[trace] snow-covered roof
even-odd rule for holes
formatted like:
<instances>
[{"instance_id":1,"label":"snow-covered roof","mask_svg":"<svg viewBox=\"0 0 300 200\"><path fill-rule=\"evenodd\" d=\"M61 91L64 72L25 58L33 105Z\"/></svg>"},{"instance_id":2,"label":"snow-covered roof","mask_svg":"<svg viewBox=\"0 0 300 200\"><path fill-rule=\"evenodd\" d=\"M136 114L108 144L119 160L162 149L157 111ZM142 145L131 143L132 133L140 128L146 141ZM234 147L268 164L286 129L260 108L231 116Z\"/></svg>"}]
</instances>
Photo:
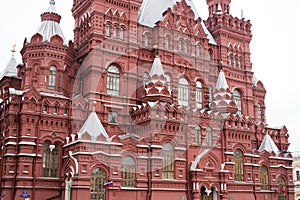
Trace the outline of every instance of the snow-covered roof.
<instances>
[{"instance_id":1,"label":"snow-covered roof","mask_svg":"<svg viewBox=\"0 0 300 200\"><path fill-rule=\"evenodd\" d=\"M222 89L221 88L225 90L229 88L228 85L225 75L222 69L219 73L218 79L217 80L216 89L218 90Z\"/></svg>"},{"instance_id":2,"label":"snow-covered roof","mask_svg":"<svg viewBox=\"0 0 300 200\"><path fill-rule=\"evenodd\" d=\"M206 149L202 151L197 155L197 156L193 162L192 160L192 163L190 167L190 169L191 171L196 170L197 166L198 162L199 164L200 159L204 157L209 151L211 149Z\"/></svg>"},{"instance_id":3,"label":"snow-covered roof","mask_svg":"<svg viewBox=\"0 0 300 200\"><path fill-rule=\"evenodd\" d=\"M95 111L91 112L89 116L78 133L78 139L81 139L83 134L87 133L90 135L92 140L95 141L99 135L103 135L106 139L109 138L109 137L101 122L96 113L97 112L93 112Z\"/></svg>"},{"instance_id":4,"label":"snow-covered roof","mask_svg":"<svg viewBox=\"0 0 300 200\"><path fill-rule=\"evenodd\" d=\"M162 76L164 76L164 73L160 58L157 56L156 56L152 65L151 70L149 75L151 76L149 77L153 77L155 75L159 76L157 77Z\"/></svg>"},{"instance_id":5,"label":"snow-covered roof","mask_svg":"<svg viewBox=\"0 0 300 200\"><path fill-rule=\"evenodd\" d=\"M268 153L274 152L276 155L279 151L279 149L278 148L271 137L270 136L269 134L266 134L260 146L258 151L260 152L265 151L270 152Z\"/></svg>"},{"instance_id":6,"label":"snow-covered roof","mask_svg":"<svg viewBox=\"0 0 300 200\"><path fill-rule=\"evenodd\" d=\"M41 34L43 36L43 40L46 41L50 41L51 37L55 35L56 35L60 36L63 40L65 45L67 45L68 41L66 41L63 33L60 26L58 21L53 19L49 19L47 18L46 20L42 20L42 22L38 28L37 31L37 33ZM42 14L42 15L54 13L53 14L59 15L56 11L55 6L55 2L54 0L50 0L50 5L45 13Z\"/></svg>"},{"instance_id":7,"label":"snow-covered roof","mask_svg":"<svg viewBox=\"0 0 300 200\"><path fill-rule=\"evenodd\" d=\"M5 77L17 77L17 71L16 66L17 68L17 63L13 55L11 58L4 69L0 75L0 81L3 77L7 76Z\"/></svg>"},{"instance_id":8,"label":"snow-covered roof","mask_svg":"<svg viewBox=\"0 0 300 200\"><path fill-rule=\"evenodd\" d=\"M143 2L140 8L139 13L139 23L146 26L154 28L155 26L158 21L162 21L164 18L163 14L168 8L172 8L176 3L182 1L180 0L143 0ZM190 6L195 16L195 20L199 18L200 16L192 0L185 0L188 6ZM205 32L208 36L209 42L211 44L217 44L215 40L202 21L201 24Z\"/></svg>"}]
</instances>

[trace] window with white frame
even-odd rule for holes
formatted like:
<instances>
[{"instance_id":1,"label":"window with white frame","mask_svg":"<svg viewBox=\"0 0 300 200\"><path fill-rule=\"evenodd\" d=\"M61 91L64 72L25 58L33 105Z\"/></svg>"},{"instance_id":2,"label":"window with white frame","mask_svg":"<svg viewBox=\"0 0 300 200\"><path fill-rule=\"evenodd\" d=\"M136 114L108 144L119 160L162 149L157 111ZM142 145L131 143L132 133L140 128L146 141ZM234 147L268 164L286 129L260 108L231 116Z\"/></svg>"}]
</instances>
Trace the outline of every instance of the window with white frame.
<instances>
[{"instance_id":1,"label":"window with white frame","mask_svg":"<svg viewBox=\"0 0 300 200\"><path fill-rule=\"evenodd\" d=\"M113 65L112 65L108 68L107 81L107 94L114 95L119 95L119 85L120 77L119 68L117 66Z\"/></svg>"},{"instance_id":2,"label":"window with white frame","mask_svg":"<svg viewBox=\"0 0 300 200\"><path fill-rule=\"evenodd\" d=\"M258 121L262 121L262 115L261 106L259 103L257 109Z\"/></svg>"},{"instance_id":3,"label":"window with white frame","mask_svg":"<svg viewBox=\"0 0 300 200\"><path fill-rule=\"evenodd\" d=\"M110 25L108 24L106 24L106 36L110 37L108 36L110 36Z\"/></svg>"},{"instance_id":4,"label":"window with white frame","mask_svg":"<svg viewBox=\"0 0 300 200\"><path fill-rule=\"evenodd\" d=\"M169 47L170 43L170 39L167 35L165 38L165 48L167 49L171 48Z\"/></svg>"},{"instance_id":5,"label":"window with white frame","mask_svg":"<svg viewBox=\"0 0 300 200\"><path fill-rule=\"evenodd\" d=\"M55 66L51 66L49 72L49 80L48 85L50 89L54 89L56 85L56 71L57 71Z\"/></svg>"},{"instance_id":6,"label":"window with white frame","mask_svg":"<svg viewBox=\"0 0 300 200\"><path fill-rule=\"evenodd\" d=\"M236 112L239 114L243 113L242 112L242 108L241 95L239 91L238 90L234 90L233 93L234 100L237 106L238 111Z\"/></svg>"},{"instance_id":7,"label":"window with white frame","mask_svg":"<svg viewBox=\"0 0 300 200\"><path fill-rule=\"evenodd\" d=\"M188 106L189 94L188 95L189 89L189 85L188 81L184 78L180 78L179 80L178 87L178 102L179 104L184 106Z\"/></svg>"},{"instance_id":8,"label":"window with white frame","mask_svg":"<svg viewBox=\"0 0 300 200\"><path fill-rule=\"evenodd\" d=\"M117 27L115 25L113 28L113 38L117 38Z\"/></svg>"},{"instance_id":9,"label":"window with white frame","mask_svg":"<svg viewBox=\"0 0 300 200\"><path fill-rule=\"evenodd\" d=\"M120 39L123 40L124 40L124 28L121 27L120 30Z\"/></svg>"},{"instance_id":10,"label":"window with white frame","mask_svg":"<svg viewBox=\"0 0 300 200\"><path fill-rule=\"evenodd\" d=\"M196 107L198 108L202 108L202 83L199 81L197 81L196 84Z\"/></svg>"}]
</instances>

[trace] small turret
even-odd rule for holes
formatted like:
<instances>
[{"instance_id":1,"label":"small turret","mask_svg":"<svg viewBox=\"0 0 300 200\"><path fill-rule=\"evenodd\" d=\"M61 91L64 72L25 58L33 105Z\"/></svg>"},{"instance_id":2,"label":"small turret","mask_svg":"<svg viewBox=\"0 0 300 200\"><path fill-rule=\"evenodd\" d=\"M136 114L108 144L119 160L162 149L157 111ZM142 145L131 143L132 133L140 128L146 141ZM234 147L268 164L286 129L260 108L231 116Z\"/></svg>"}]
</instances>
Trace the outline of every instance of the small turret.
<instances>
[{"instance_id":1,"label":"small turret","mask_svg":"<svg viewBox=\"0 0 300 200\"><path fill-rule=\"evenodd\" d=\"M230 6L231 0L206 0L208 7L209 11L209 15L211 15L221 13L226 14L230 14Z\"/></svg>"},{"instance_id":2,"label":"small turret","mask_svg":"<svg viewBox=\"0 0 300 200\"><path fill-rule=\"evenodd\" d=\"M166 102L172 103L171 93L168 88L168 87L161 62L161 61L157 54L152 65L150 73L150 78L149 83L147 83L143 92L142 96L142 101L145 102L153 102L157 101Z\"/></svg>"}]
</instances>

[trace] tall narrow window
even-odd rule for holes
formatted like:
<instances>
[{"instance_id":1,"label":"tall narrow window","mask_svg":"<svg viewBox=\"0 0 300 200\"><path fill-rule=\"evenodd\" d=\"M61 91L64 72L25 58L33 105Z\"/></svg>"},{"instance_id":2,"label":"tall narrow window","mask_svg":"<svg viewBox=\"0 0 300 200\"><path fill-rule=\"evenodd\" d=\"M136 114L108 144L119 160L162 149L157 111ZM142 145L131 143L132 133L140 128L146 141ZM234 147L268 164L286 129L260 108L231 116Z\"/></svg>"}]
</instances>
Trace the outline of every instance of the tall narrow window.
<instances>
[{"instance_id":1,"label":"tall narrow window","mask_svg":"<svg viewBox=\"0 0 300 200\"><path fill-rule=\"evenodd\" d=\"M201 146L201 130L200 126L196 126L195 129L196 144L197 146Z\"/></svg>"},{"instance_id":2,"label":"tall narrow window","mask_svg":"<svg viewBox=\"0 0 300 200\"><path fill-rule=\"evenodd\" d=\"M169 42L170 44L170 40L168 36L166 36L165 41L165 48L168 49L169 49L169 44L170 46Z\"/></svg>"},{"instance_id":3,"label":"tall narrow window","mask_svg":"<svg viewBox=\"0 0 300 200\"><path fill-rule=\"evenodd\" d=\"M268 171L267 167L263 166L260 168L260 175L261 189L263 190L267 190L269 189L268 184Z\"/></svg>"},{"instance_id":4,"label":"tall narrow window","mask_svg":"<svg viewBox=\"0 0 300 200\"><path fill-rule=\"evenodd\" d=\"M146 71L144 74L144 86L145 88L148 83L149 79L149 75Z\"/></svg>"},{"instance_id":5,"label":"tall narrow window","mask_svg":"<svg viewBox=\"0 0 300 200\"><path fill-rule=\"evenodd\" d=\"M115 25L113 28L113 37L116 38L117 38L117 27Z\"/></svg>"},{"instance_id":6,"label":"tall narrow window","mask_svg":"<svg viewBox=\"0 0 300 200\"><path fill-rule=\"evenodd\" d=\"M171 80L170 76L166 74L165 76L167 85L169 90L170 92L171 90Z\"/></svg>"},{"instance_id":7,"label":"tall narrow window","mask_svg":"<svg viewBox=\"0 0 300 200\"><path fill-rule=\"evenodd\" d=\"M45 142L43 148L44 146L43 161L43 177L57 177L58 155L58 144L52 145L48 142Z\"/></svg>"},{"instance_id":8,"label":"tall narrow window","mask_svg":"<svg viewBox=\"0 0 300 200\"><path fill-rule=\"evenodd\" d=\"M188 42L186 40L184 43L184 53L186 53L187 55L188 51Z\"/></svg>"},{"instance_id":9,"label":"tall narrow window","mask_svg":"<svg viewBox=\"0 0 300 200\"><path fill-rule=\"evenodd\" d=\"M144 46L147 47L149 46L149 37L146 33L144 36Z\"/></svg>"},{"instance_id":10,"label":"tall narrow window","mask_svg":"<svg viewBox=\"0 0 300 200\"><path fill-rule=\"evenodd\" d=\"M114 66L116 65L112 65L108 68L107 81L107 94L114 95L119 95L119 86L120 76L118 67Z\"/></svg>"},{"instance_id":11,"label":"tall narrow window","mask_svg":"<svg viewBox=\"0 0 300 200\"><path fill-rule=\"evenodd\" d=\"M234 180L237 181L244 181L243 164L243 154L241 150L240 149L236 149L238 150L235 150L234 155Z\"/></svg>"},{"instance_id":12,"label":"tall narrow window","mask_svg":"<svg viewBox=\"0 0 300 200\"><path fill-rule=\"evenodd\" d=\"M259 122L262 121L262 115L261 106L259 103L257 109L258 120Z\"/></svg>"},{"instance_id":13,"label":"tall narrow window","mask_svg":"<svg viewBox=\"0 0 300 200\"><path fill-rule=\"evenodd\" d=\"M239 91L238 90L234 90L233 93L233 97L238 109L237 113L240 114L242 113L241 100L241 95Z\"/></svg>"},{"instance_id":14,"label":"tall narrow window","mask_svg":"<svg viewBox=\"0 0 300 200\"><path fill-rule=\"evenodd\" d=\"M134 187L135 179L135 162L133 158L129 156L126 156L122 161L122 186L125 187Z\"/></svg>"},{"instance_id":15,"label":"tall narrow window","mask_svg":"<svg viewBox=\"0 0 300 200\"><path fill-rule=\"evenodd\" d=\"M196 46L196 56L200 56L201 52L201 48L199 44Z\"/></svg>"},{"instance_id":16,"label":"tall narrow window","mask_svg":"<svg viewBox=\"0 0 300 200\"><path fill-rule=\"evenodd\" d=\"M200 81L197 81L196 84L196 107L198 108L202 108L202 85Z\"/></svg>"},{"instance_id":17,"label":"tall narrow window","mask_svg":"<svg viewBox=\"0 0 300 200\"><path fill-rule=\"evenodd\" d=\"M206 130L206 143L208 146L212 146L212 129L209 127L207 127Z\"/></svg>"},{"instance_id":18,"label":"tall narrow window","mask_svg":"<svg viewBox=\"0 0 300 200\"><path fill-rule=\"evenodd\" d=\"M178 43L178 52L182 52L183 48L183 46L182 42L183 44L182 40L179 40Z\"/></svg>"},{"instance_id":19,"label":"tall narrow window","mask_svg":"<svg viewBox=\"0 0 300 200\"><path fill-rule=\"evenodd\" d=\"M300 171L298 169L296 172L296 180L299 181L300 181Z\"/></svg>"},{"instance_id":20,"label":"tall narrow window","mask_svg":"<svg viewBox=\"0 0 300 200\"><path fill-rule=\"evenodd\" d=\"M110 25L108 23L106 26L106 36L108 36L109 38L110 34Z\"/></svg>"},{"instance_id":21,"label":"tall narrow window","mask_svg":"<svg viewBox=\"0 0 300 200\"><path fill-rule=\"evenodd\" d=\"M120 28L120 39L123 40L124 40L124 28Z\"/></svg>"},{"instance_id":22,"label":"tall narrow window","mask_svg":"<svg viewBox=\"0 0 300 200\"><path fill-rule=\"evenodd\" d=\"M163 146L162 152L163 156L163 162L162 177L165 179L174 179L174 149L172 144L170 143L165 143Z\"/></svg>"},{"instance_id":23,"label":"tall narrow window","mask_svg":"<svg viewBox=\"0 0 300 200\"><path fill-rule=\"evenodd\" d=\"M56 68L55 66L51 66L50 69L49 80L48 85L50 89L54 89L56 84Z\"/></svg>"},{"instance_id":24,"label":"tall narrow window","mask_svg":"<svg viewBox=\"0 0 300 200\"><path fill-rule=\"evenodd\" d=\"M108 114L108 123L117 123L117 112L112 112L111 110Z\"/></svg>"},{"instance_id":25,"label":"tall narrow window","mask_svg":"<svg viewBox=\"0 0 300 200\"><path fill-rule=\"evenodd\" d=\"M185 78L181 78L179 79L178 90L178 102L179 104L184 106L188 106L189 94L188 95L189 86L188 82Z\"/></svg>"},{"instance_id":26,"label":"tall narrow window","mask_svg":"<svg viewBox=\"0 0 300 200\"><path fill-rule=\"evenodd\" d=\"M90 179L90 200L97 200L101 199L105 200L106 198L105 192L105 188L103 186L105 182L106 184L107 179L106 176L107 178L106 172L101 168L96 168L92 173Z\"/></svg>"}]
</instances>

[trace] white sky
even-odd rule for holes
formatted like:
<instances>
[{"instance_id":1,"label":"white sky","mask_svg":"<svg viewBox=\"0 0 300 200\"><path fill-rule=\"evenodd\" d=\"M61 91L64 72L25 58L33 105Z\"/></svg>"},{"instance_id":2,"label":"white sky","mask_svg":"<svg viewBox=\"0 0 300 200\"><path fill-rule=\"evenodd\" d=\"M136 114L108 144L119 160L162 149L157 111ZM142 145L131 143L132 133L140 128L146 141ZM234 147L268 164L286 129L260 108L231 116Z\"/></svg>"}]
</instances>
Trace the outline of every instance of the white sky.
<instances>
[{"instance_id":1,"label":"white sky","mask_svg":"<svg viewBox=\"0 0 300 200\"><path fill-rule=\"evenodd\" d=\"M299 113L300 109L300 85L298 82L300 78L300 63L298 60L298 55L300 58L300 30L299 26L300 17L299 13L300 5L300 0L232 0L231 7L231 13L233 16L240 17L242 9L246 19L250 19L252 23L252 28L253 38L251 44L251 58L253 65L253 70L257 78L263 82L267 92L266 100L267 112L266 110L267 123L271 126L277 126L286 125L289 131L291 145L289 151L300 151L300 119ZM0 71L6 65L11 56L11 49L13 44L17 44L16 58L18 63L22 62L19 53L23 45L25 37L29 38L33 35L40 24L40 15L49 7L49 0L9 0L1 3L0 12L0 27L2 27L0 33ZM70 11L72 7L73 0L56 0L56 9L62 17L61 22L61 27L66 38L73 40L73 33L74 21ZM206 0L193 0L196 5L199 9L199 13L203 20L207 19L208 10L207 12Z\"/></svg>"}]
</instances>

